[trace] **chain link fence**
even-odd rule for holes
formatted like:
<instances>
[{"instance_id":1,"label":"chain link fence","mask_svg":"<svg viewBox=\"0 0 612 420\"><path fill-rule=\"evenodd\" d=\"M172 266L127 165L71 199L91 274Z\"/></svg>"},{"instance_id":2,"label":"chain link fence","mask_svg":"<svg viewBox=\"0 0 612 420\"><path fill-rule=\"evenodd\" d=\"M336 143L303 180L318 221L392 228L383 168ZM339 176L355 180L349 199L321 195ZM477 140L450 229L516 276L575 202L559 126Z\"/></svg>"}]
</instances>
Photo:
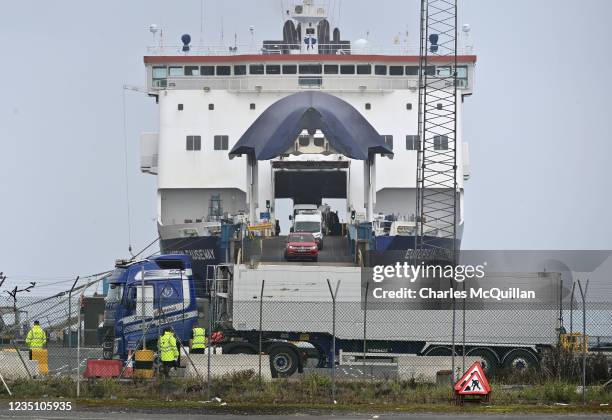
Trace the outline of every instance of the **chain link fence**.
<instances>
[{"instance_id":1,"label":"chain link fence","mask_svg":"<svg viewBox=\"0 0 612 420\"><path fill-rule=\"evenodd\" d=\"M80 381L108 377L118 380L163 381L164 377L199 382L210 398L223 381L246 377L259 383L282 380L307 383L314 377L328 388L330 400L338 401L338 384L366 382L427 383L448 386L475 361L482 362L488 376L499 383L533 383L545 381L558 381L587 386L601 384L610 379L610 356L612 349L612 304L604 298L607 285L581 283L585 299L578 293L549 307L529 308L509 303L498 309L464 309L460 299L440 309L420 310L402 309L393 304L372 308L361 300L359 289L343 287L343 279L309 280L289 276L277 281L263 280L237 290L225 272L211 278L196 292L186 277L180 282L159 282L159 291L136 285L133 297L128 290L117 291L122 297L113 303L134 302L124 308L122 329L104 327L104 312L110 301L109 297L95 295L86 285L49 297L22 295L0 297L0 374L9 387L13 380L64 377ZM45 356L29 352L26 336L36 320L46 333ZM158 348L158 340L167 328L176 339L177 362L165 363ZM192 330L196 325L206 330L206 350L191 350ZM188 303L187 294L208 297L195 299L196 308ZM117 348L117 338L124 338L124 348Z\"/></svg>"}]
</instances>

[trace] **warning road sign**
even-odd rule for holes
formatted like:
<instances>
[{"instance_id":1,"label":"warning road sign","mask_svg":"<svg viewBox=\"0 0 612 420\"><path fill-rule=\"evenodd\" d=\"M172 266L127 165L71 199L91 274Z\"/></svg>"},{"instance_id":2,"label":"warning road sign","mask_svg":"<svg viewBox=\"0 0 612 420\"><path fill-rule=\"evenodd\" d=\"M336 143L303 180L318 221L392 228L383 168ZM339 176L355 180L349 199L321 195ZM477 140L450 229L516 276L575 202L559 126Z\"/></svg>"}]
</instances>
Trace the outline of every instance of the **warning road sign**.
<instances>
[{"instance_id":1,"label":"warning road sign","mask_svg":"<svg viewBox=\"0 0 612 420\"><path fill-rule=\"evenodd\" d=\"M454 389L458 395L488 395L491 391L489 383L479 362L475 362L464 374L455 385Z\"/></svg>"}]
</instances>

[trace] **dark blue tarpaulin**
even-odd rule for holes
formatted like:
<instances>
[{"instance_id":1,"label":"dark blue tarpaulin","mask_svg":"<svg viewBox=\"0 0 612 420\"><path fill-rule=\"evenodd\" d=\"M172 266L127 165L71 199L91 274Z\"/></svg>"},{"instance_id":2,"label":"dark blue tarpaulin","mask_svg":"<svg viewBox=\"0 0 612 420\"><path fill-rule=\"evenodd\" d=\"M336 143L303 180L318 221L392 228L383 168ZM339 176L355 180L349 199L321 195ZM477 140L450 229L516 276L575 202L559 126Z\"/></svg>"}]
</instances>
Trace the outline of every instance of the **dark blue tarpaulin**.
<instances>
[{"instance_id":1,"label":"dark blue tarpaulin","mask_svg":"<svg viewBox=\"0 0 612 420\"><path fill-rule=\"evenodd\" d=\"M353 106L341 99L329 94L314 91L296 93L282 99L270 106L248 129L230 152L230 156L246 154L254 156L258 160L269 160L287 152L304 129L311 130L320 129L336 151L352 159L367 160L370 154L394 154L391 149L372 126Z\"/></svg>"}]
</instances>

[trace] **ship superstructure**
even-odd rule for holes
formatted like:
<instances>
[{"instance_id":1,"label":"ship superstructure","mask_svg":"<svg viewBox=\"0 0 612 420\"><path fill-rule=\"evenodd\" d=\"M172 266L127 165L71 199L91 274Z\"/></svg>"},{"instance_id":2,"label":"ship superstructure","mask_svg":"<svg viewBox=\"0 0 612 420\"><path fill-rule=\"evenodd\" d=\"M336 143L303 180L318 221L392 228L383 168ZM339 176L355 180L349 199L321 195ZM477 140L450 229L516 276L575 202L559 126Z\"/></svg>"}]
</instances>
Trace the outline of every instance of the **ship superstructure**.
<instances>
[{"instance_id":1,"label":"ship superstructure","mask_svg":"<svg viewBox=\"0 0 612 420\"><path fill-rule=\"evenodd\" d=\"M419 99L419 56L404 45L395 44L383 50L362 39L354 42L342 40L340 30L330 27L325 8L309 0L305 0L288 12L281 40L264 41L261 46L216 48L190 45L190 38L183 36L183 46L153 47L144 59L147 77L147 93L156 98L159 108L159 132L141 135L141 170L157 176L158 226L164 252L182 251L191 254L195 263L210 264L227 259L220 250L221 243L233 234L222 226L242 222L249 225L276 221L275 200L289 197L297 204L324 204L325 199L343 199L354 223L371 223L375 237L374 247L412 247L416 232L417 154L421 144L418 127ZM463 224L463 182L469 178L468 149L461 133L463 99L473 93L475 56L470 53L457 56L457 173L459 238ZM435 66L435 56L424 70L430 78L446 76L454 70L445 65ZM436 149L448 148L448 139L441 135L434 139ZM445 103L435 104L442 110Z\"/></svg>"}]
</instances>

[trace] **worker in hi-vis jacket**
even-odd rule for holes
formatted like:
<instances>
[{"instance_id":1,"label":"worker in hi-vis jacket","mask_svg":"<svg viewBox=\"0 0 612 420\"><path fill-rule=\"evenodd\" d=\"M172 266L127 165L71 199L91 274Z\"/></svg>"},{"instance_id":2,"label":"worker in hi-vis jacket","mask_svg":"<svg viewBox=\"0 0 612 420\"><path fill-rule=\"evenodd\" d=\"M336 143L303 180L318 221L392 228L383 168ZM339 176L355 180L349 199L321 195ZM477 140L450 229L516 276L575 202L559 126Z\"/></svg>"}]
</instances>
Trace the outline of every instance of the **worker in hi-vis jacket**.
<instances>
[{"instance_id":1,"label":"worker in hi-vis jacket","mask_svg":"<svg viewBox=\"0 0 612 420\"><path fill-rule=\"evenodd\" d=\"M29 356L32 361L32 349L40 349L44 348L47 342L47 337L45 331L41 328L38 320L36 320L31 328L28 333L26 339L26 343L29 349Z\"/></svg>"},{"instance_id":2,"label":"worker in hi-vis jacket","mask_svg":"<svg viewBox=\"0 0 612 420\"><path fill-rule=\"evenodd\" d=\"M170 328L166 328L163 335L159 337L158 346L159 355L162 363L162 372L164 377L168 377L170 369L176 365L176 360L178 359L179 353L177 346L176 339L171 329Z\"/></svg>"}]
</instances>

